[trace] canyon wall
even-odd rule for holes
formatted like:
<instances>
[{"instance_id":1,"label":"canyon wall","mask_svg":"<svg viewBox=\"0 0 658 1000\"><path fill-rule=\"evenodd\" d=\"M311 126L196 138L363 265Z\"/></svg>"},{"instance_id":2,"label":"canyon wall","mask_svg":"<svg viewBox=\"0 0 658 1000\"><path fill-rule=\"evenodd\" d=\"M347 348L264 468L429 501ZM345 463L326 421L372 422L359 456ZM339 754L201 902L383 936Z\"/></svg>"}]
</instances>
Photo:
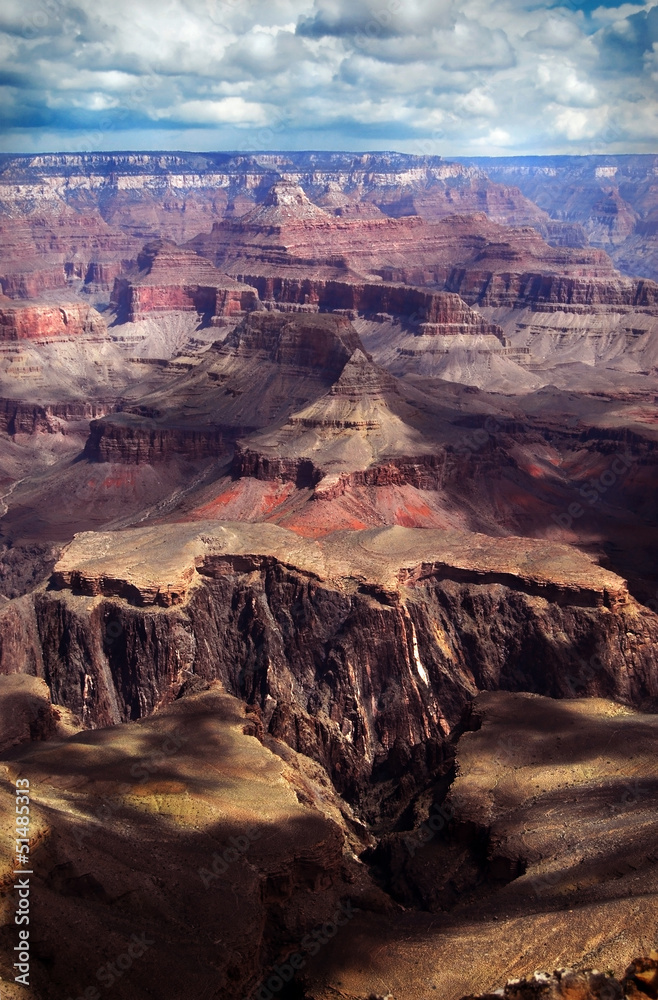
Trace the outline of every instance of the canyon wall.
<instances>
[{"instance_id":1,"label":"canyon wall","mask_svg":"<svg viewBox=\"0 0 658 1000\"><path fill-rule=\"evenodd\" d=\"M166 540L155 528L120 535L117 542L128 545L126 559L116 562L98 554L115 545L110 534L100 548L93 535L80 536L80 546L94 553L89 564L75 550L55 568L50 588L9 603L1 610L0 671L29 673L45 679L54 700L94 727L142 717L172 698L188 676L221 680L229 691L258 708L266 730L326 767L339 791L367 811L368 785L380 783L383 811L394 811L450 753L446 741L477 689L525 690L561 697L595 693L654 710L658 703L657 663L658 619L631 599L622 580L559 546L550 548L551 566L543 569L542 543L518 539L458 540L456 549L445 552L445 533L389 529L389 533L361 532L357 542L334 540L321 547L276 527L228 525L208 527L220 541L209 552L203 526L169 526ZM378 547L364 567L354 565L374 543ZM156 573L148 563L163 558ZM442 548L433 559L432 545Z\"/></svg>"},{"instance_id":2,"label":"canyon wall","mask_svg":"<svg viewBox=\"0 0 658 1000\"><path fill-rule=\"evenodd\" d=\"M404 284L373 283L263 276L264 275L240 275L240 280L257 288L261 300L285 304L316 306L321 310L344 310L355 313L390 314L403 318L415 325L430 324L432 333L444 335L493 335L504 342L501 328L488 322L467 306L458 294L429 291ZM422 331L428 334L429 328Z\"/></svg>"},{"instance_id":3,"label":"canyon wall","mask_svg":"<svg viewBox=\"0 0 658 1000\"><path fill-rule=\"evenodd\" d=\"M74 337L83 335L101 337L105 336L107 331L105 321L95 309L83 303L73 302L54 305L33 303L27 304L0 303L0 341L35 340L42 340L54 337Z\"/></svg>"}]
</instances>

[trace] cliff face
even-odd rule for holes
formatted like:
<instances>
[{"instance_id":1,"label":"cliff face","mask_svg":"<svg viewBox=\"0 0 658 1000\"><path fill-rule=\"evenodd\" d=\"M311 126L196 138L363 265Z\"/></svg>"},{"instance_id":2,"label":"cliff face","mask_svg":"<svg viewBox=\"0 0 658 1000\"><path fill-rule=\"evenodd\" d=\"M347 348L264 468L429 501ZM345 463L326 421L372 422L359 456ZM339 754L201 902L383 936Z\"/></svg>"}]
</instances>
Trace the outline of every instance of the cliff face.
<instances>
[{"instance_id":1,"label":"cliff face","mask_svg":"<svg viewBox=\"0 0 658 1000\"><path fill-rule=\"evenodd\" d=\"M111 305L121 322L135 322L153 312L176 311L195 311L208 317L231 317L259 307L258 297L253 289L230 278L213 267L208 261L194 253L177 247L164 241L156 241L146 245L138 256L136 268L126 277L116 278L112 295Z\"/></svg>"},{"instance_id":2,"label":"cliff face","mask_svg":"<svg viewBox=\"0 0 658 1000\"><path fill-rule=\"evenodd\" d=\"M260 298L265 301L272 300L279 305L288 304L315 306L321 310L345 310L356 313L377 314L390 314L407 320L427 334L444 335L492 335L504 340L500 327L485 321L456 294L431 292L401 284L344 282L339 281L265 276L244 274L239 279L257 288Z\"/></svg>"},{"instance_id":3,"label":"cliff face","mask_svg":"<svg viewBox=\"0 0 658 1000\"><path fill-rule=\"evenodd\" d=\"M5 399L0 401L0 431L9 435L43 433L66 433L67 426L73 425L77 432L92 418L101 416L113 404L98 402L86 402L80 401L65 403L38 405L26 402Z\"/></svg>"},{"instance_id":4,"label":"cliff face","mask_svg":"<svg viewBox=\"0 0 658 1000\"><path fill-rule=\"evenodd\" d=\"M493 273L474 270L469 272L455 271L447 278L447 286L464 298L468 302L482 306L501 306L522 308L528 305L541 309L553 305L572 305L588 307L600 306L649 307L655 308L658 304L658 284L651 281L617 278L571 277L555 275L524 273Z\"/></svg>"},{"instance_id":5,"label":"cliff face","mask_svg":"<svg viewBox=\"0 0 658 1000\"><path fill-rule=\"evenodd\" d=\"M83 454L88 461L142 465L163 462L178 454L191 460L226 455L228 448L226 433L216 426L203 427L159 426L152 420L132 418L129 414L120 414L107 419L95 419L90 422L90 428Z\"/></svg>"},{"instance_id":6,"label":"cliff face","mask_svg":"<svg viewBox=\"0 0 658 1000\"><path fill-rule=\"evenodd\" d=\"M0 341L33 340L41 340L53 337L75 337L81 335L103 337L107 332L105 321L97 311L88 305L74 302L59 305L31 304L0 305Z\"/></svg>"},{"instance_id":7,"label":"cliff face","mask_svg":"<svg viewBox=\"0 0 658 1000\"><path fill-rule=\"evenodd\" d=\"M97 213L90 211L77 212L62 204L48 204L46 199L43 212L33 212L33 205L24 216L14 210L14 217L4 218L0 227L0 283L3 293L14 298L36 298L44 291L67 287L72 283L87 283L95 290L109 291L113 279L135 261L140 245L120 230L110 226ZM0 200L3 186L0 182Z\"/></svg>"},{"instance_id":8,"label":"cliff face","mask_svg":"<svg viewBox=\"0 0 658 1000\"><path fill-rule=\"evenodd\" d=\"M656 617L635 605L622 581L567 549L535 542L402 529L361 533L358 544L339 534L318 545L275 527L228 524L225 528L180 525L105 536L83 535L54 570L52 590L13 601L2 611L1 672L23 671L45 678L54 700L94 727L148 715L192 673L206 679L221 679L229 691L259 707L267 731L326 766L339 791L365 808L370 782L382 782L383 810L394 811L447 755L446 738L477 689L531 690L550 695L603 694L634 704L655 705L657 697L655 645L658 629ZM124 558L115 546L127 546Z\"/></svg>"}]
</instances>

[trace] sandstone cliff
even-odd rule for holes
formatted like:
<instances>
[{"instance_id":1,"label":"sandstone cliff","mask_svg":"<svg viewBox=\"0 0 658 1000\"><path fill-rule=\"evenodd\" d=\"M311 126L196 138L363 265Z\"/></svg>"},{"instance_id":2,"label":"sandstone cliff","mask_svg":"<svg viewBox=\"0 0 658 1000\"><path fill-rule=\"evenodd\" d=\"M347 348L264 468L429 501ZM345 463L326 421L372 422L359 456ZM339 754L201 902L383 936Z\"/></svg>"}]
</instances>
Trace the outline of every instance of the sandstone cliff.
<instances>
[{"instance_id":1,"label":"sandstone cliff","mask_svg":"<svg viewBox=\"0 0 658 1000\"><path fill-rule=\"evenodd\" d=\"M127 275L115 280L111 304L120 322L136 322L152 312L175 311L195 311L212 323L213 318L237 316L259 307L258 297L251 288L232 279L219 271L198 255L162 241L156 241L145 246L138 256L136 268Z\"/></svg>"},{"instance_id":2,"label":"sandstone cliff","mask_svg":"<svg viewBox=\"0 0 658 1000\"><path fill-rule=\"evenodd\" d=\"M33 340L46 340L52 337L74 337L83 335L87 337L105 337L107 332L105 321L97 311L89 306L78 302L65 302L54 305L31 302L30 304L0 304L0 341Z\"/></svg>"}]
</instances>

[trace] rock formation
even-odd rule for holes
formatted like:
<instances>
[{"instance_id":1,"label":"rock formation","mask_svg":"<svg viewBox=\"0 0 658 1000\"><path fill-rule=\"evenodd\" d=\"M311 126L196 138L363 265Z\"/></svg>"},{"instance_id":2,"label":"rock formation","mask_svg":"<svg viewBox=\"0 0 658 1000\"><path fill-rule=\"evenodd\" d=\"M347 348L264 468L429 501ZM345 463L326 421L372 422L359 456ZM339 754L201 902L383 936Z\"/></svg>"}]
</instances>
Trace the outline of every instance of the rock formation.
<instances>
[{"instance_id":1,"label":"rock formation","mask_svg":"<svg viewBox=\"0 0 658 1000\"><path fill-rule=\"evenodd\" d=\"M9 801L16 798L7 781L20 775L29 779L33 841L32 918L31 992L42 1000L50 1000L113 983L116 997L144 998L154 990L179 1000L195 991L220 990L227 1000L236 1000L258 986L268 967L338 911L349 922L358 910L391 906L353 854L370 838L331 791L323 772L272 740L268 748L252 736L259 731L259 719L214 684L207 691L185 697L144 723L77 735L74 739L16 750L2 768L3 844L0 853L3 881L11 887L14 857L10 850ZM14 977L5 951L0 958L3 981ZM85 925L80 939L62 933L62 927ZM115 976L110 967L128 969L131 974ZM181 950L196 957L194 962L180 960Z\"/></svg>"},{"instance_id":2,"label":"rock formation","mask_svg":"<svg viewBox=\"0 0 658 1000\"><path fill-rule=\"evenodd\" d=\"M31 303L8 302L0 303L0 341L37 340L46 340L53 337L76 337L80 335L102 337L106 336L106 325L100 314L94 308L79 302L60 303L56 305Z\"/></svg>"},{"instance_id":3,"label":"rock formation","mask_svg":"<svg viewBox=\"0 0 658 1000\"><path fill-rule=\"evenodd\" d=\"M632 600L623 581L567 547L516 539L395 528L361 533L357 544L348 532L313 542L271 525L248 525L223 522L78 536L55 568L50 589L15 601L0 610L3 620L0 671L28 673L47 678L54 700L91 725L106 725L145 715L174 696L188 672L225 683L227 689L260 709L268 732L326 766L340 792L364 807L375 775L388 775L377 812L403 808L411 791L449 754L447 738L477 688L511 688L571 696L578 690L614 696L629 704L655 706L658 693L653 644L657 637L655 619ZM580 677L580 662L595 659L602 669Z\"/></svg>"},{"instance_id":4,"label":"rock formation","mask_svg":"<svg viewBox=\"0 0 658 1000\"><path fill-rule=\"evenodd\" d=\"M648 957L636 958L629 966L620 981L612 975L593 970L576 971L571 969L562 969L551 973L536 973L530 978L510 980L502 990L468 997L462 1000L493 1000L499 996L507 1000L529 1000L538 996L548 996L565 1000L576 995L584 1000L598 1000L602 997L609 997L618 1000L640 1000L645 996L658 997L658 951L653 950Z\"/></svg>"},{"instance_id":5,"label":"rock formation","mask_svg":"<svg viewBox=\"0 0 658 1000\"><path fill-rule=\"evenodd\" d=\"M616 156L564 157L507 157L503 160L484 158L463 161L485 171L488 177L497 183L518 185L526 196L548 213L552 219L580 225L592 244L606 249L624 273L658 280L656 260L655 175L656 155L620 155Z\"/></svg>"},{"instance_id":6,"label":"rock formation","mask_svg":"<svg viewBox=\"0 0 658 1000\"><path fill-rule=\"evenodd\" d=\"M35 881L34 1000L91 995L95 974L123 956L133 964L112 986L118 999L220 995L227 1000L408 1000L486 996L638 999L654 991L656 924L655 722L658 705L657 470L658 289L648 269L655 224L654 158L497 163L496 170L398 154L281 153L260 155L115 153L0 157L0 744L3 816L13 778L28 775L33 795ZM7 909L14 870L5 826L1 899ZM149 940L136 961L124 949L138 930ZM0 951L0 976L11 979L9 932ZM322 949L303 948L318 930Z\"/></svg>"},{"instance_id":7,"label":"rock formation","mask_svg":"<svg viewBox=\"0 0 658 1000\"><path fill-rule=\"evenodd\" d=\"M218 271L202 257L162 241L156 241L145 246L138 256L135 271L115 280L111 303L119 321L133 323L152 312L183 311L195 311L212 324L221 318L239 316L246 311L258 308L258 297L253 289L232 279Z\"/></svg>"}]
</instances>

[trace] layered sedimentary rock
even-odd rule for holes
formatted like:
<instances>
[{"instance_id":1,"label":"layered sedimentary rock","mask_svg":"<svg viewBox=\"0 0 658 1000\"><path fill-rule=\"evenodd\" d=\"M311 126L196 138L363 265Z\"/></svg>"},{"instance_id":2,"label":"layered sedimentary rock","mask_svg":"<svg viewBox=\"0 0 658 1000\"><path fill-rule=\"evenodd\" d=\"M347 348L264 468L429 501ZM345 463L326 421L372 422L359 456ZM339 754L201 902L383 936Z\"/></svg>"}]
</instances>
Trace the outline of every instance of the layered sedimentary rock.
<instances>
[{"instance_id":1,"label":"layered sedimentary rock","mask_svg":"<svg viewBox=\"0 0 658 1000\"><path fill-rule=\"evenodd\" d=\"M495 274L472 271L466 274L452 274L449 285L466 300L482 306L511 306L522 308L527 305L538 311L564 306L592 306L651 307L655 310L658 304L658 286L655 282L618 277L566 277L554 274L512 273Z\"/></svg>"},{"instance_id":2,"label":"layered sedimentary rock","mask_svg":"<svg viewBox=\"0 0 658 1000\"><path fill-rule=\"evenodd\" d=\"M657 160L655 155L607 155L580 157L533 157L475 158L464 162L482 169L496 183L518 185L526 196L550 215L552 219L580 224L593 245L605 247L623 272L658 280L655 216L655 177Z\"/></svg>"},{"instance_id":3,"label":"layered sedimentary rock","mask_svg":"<svg viewBox=\"0 0 658 1000\"><path fill-rule=\"evenodd\" d=\"M66 302L55 304L41 304L37 302L19 303L0 302L0 341L37 340L46 340L53 337L75 337L83 335L87 337L104 337L107 333L105 321L97 311L88 305L78 302Z\"/></svg>"},{"instance_id":4,"label":"layered sedimentary rock","mask_svg":"<svg viewBox=\"0 0 658 1000\"><path fill-rule=\"evenodd\" d=\"M115 461L138 463L161 461L180 451L198 457L225 454L238 437L288 415L297 403L304 403L323 394L338 377L360 341L349 320L340 315L290 315L253 311L222 342L217 342L189 372L182 374L174 361L171 365L170 383L154 394L145 393L139 388L125 395L124 412L92 422L85 455L93 461Z\"/></svg>"},{"instance_id":5,"label":"layered sedimentary rock","mask_svg":"<svg viewBox=\"0 0 658 1000\"><path fill-rule=\"evenodd\" d=\"M112 405L101 401L81 401L39 405L11 399L0 400L0 431L10 435L42 433L61 433L69 424L78 428L94 417L98 417Z\"/></svg>"},{"instance_id":6,"label":"layered sedimentary rock","mask_svg":"<svg viewBox=\"0 0 658 1000\"><path fill-rule=\"evenodd\" d=\"M290 416L282 427L249 438L248 456L258 455L260 464L256 470L262 475L268 466L274 473L278 460L306 460L315 471L314 482L321 481L322 496L328 498L330 494L324 479L329 475L332 485L338 485L338 474L350 474L376 465L380 460L433 452L435 448L431 435L422 435L418 426L419 412L402 397L402 388L391 374L375 364L359 347L345 365L339 377L326 394ZM243 456L239 456L234 468L235 475L244 475L249 467Z\"/></svg>"},{"instance_id":7,"label":"layered sedimentary rock","mask_svg":"<svg viewBox=\"0 0 658 1000\"><path fill-rule=\"evenodd\" d=\"M15 218L4 218L0 229L0 283L3 293L14 298L35 298L45 291L88 283L89 288L107 295L115 277L135 261L140 244L119 229L109 226L96 212L77 212L61 204L57 206L46 205L43 212L15 213Z\"/></svg>"},{"instance_id":8,"label":"layered sedimentary rock","mask_svg":"<svg viewBox=\"0 0 658 1000\"><path fill-rule=\"evenodd\" d=\"M145 246L138 256L135 272L115 280L111 304L121 322L136 322L153 312L181 311L195 311L211 322L220 318L238 316L259 306L258 297L252 288L240 283L221 273L205 259L194 253L162 241L156 241Z\"/></svg>"},{"instance_id":9,"label":"layered sedimentary rock","mask_svg":"<svg viewBox=\"0 0 658 1000\"><path fill-rule=\"evenodd\" d=\"M440 156L412 156L395 153L260 153L235 155L218 153L204 154L64 154L6 158L0 178L0 202L14 210L36 205L97 205L105 219L139 236L161 234L177 240L191 237L205 228L209 216L219 218L239 205L243 213L263 199L270 184L276 180L300 184L316 204L322 205L326 195L339 191L344 197L337 205L329 198L326 208L364 205L359 214L377 205L388 214L410 214L416 206L434 217L462 212L489 211L498 219L514 225L542 221L547 216L514 188L493 183L480 169L444 161Z\"/></svg>"},{"instance_id":10,"label":"layered sedimentary rock","mask_svg":"<svg viewBox=\"0 0 658 1000\"><path fill-rule=\"evenodd\" d=\"M441 336L494 336L503 341L502 331L493 324L488 323L456 294L429 291L404 284L393 284L382 282L365 283L283 277L279 278L245 274L240 279L257 288L261 300L271 300L279 306L293 304L308 307L316 306L320 310L346 310L353 313L386 314L403 318L416 327L419 333Z\"/></svg>"},{"instance_id":11,"label":"layered sedimentary rock","mask_svg":"<svg viewBox=\"0 0 658 1000\"><path fill-rule=\"evenodd\" d=\"M172 426L161 426L154 420L129 414L112 414L105 419L101 418L91 421L89 436L85 444L83 456L93 462L143 465L167 461L178 455L194 460L198 458L217 457L228 454L230 439L222 429L210 426L203 428Z\"/></svg>"},{"instance_id":12,"label":"layered sedimentary rock","mask_svg":"<svg viewBox=\"0 0 658 1000\"><path fill-rule=\"evenodd\" d=\"M232 274L251 275L255 279L302 276L301 269L312 264L325 278L378 275L386 280L418 285L428 284L458 292L470 303L489 301L505 293L541 297L546 291L540 286L544 275L620 281L608 256L598 249L549 246L532 227L513 229L493 223L484 214L457 216L429 223L416 216L365 220L339 219L302 211L296 217L293 206L283 214L277 208L257 209L239 219L216 222L211 233L197 237L189 245ZM262 211L277 213L268 222ZM296 201L303 199L301 188Z\"/></svg>"},{"instance_id":13,"label":"layered sedimentary rock","mask_svg":"<svg viewBox=\"0 0 658 1000\"><path fill-rule=\"evenodd\" d=\"M524 540L398 528L333 535L316 543L271 525L241 525L224 522L79 536L54 569L51 589L9 603L2 611L2 672L20 671L47 678L54 702L68 708L92 726L144 716L172 697L189 672L207 679L220 678L232 692L260 708L268 732L326 766L339 790L368 811L396 811L450 754L445 741L477 688L512 688L573 696L576 690L611 695L632 704L656 705L655 616L636 605L622 580L568 547ZM371 781L383 782L380 806L367 806ZM579 665L595 660L601 669L588 672Z\"/></svg>"}]
</instances>

